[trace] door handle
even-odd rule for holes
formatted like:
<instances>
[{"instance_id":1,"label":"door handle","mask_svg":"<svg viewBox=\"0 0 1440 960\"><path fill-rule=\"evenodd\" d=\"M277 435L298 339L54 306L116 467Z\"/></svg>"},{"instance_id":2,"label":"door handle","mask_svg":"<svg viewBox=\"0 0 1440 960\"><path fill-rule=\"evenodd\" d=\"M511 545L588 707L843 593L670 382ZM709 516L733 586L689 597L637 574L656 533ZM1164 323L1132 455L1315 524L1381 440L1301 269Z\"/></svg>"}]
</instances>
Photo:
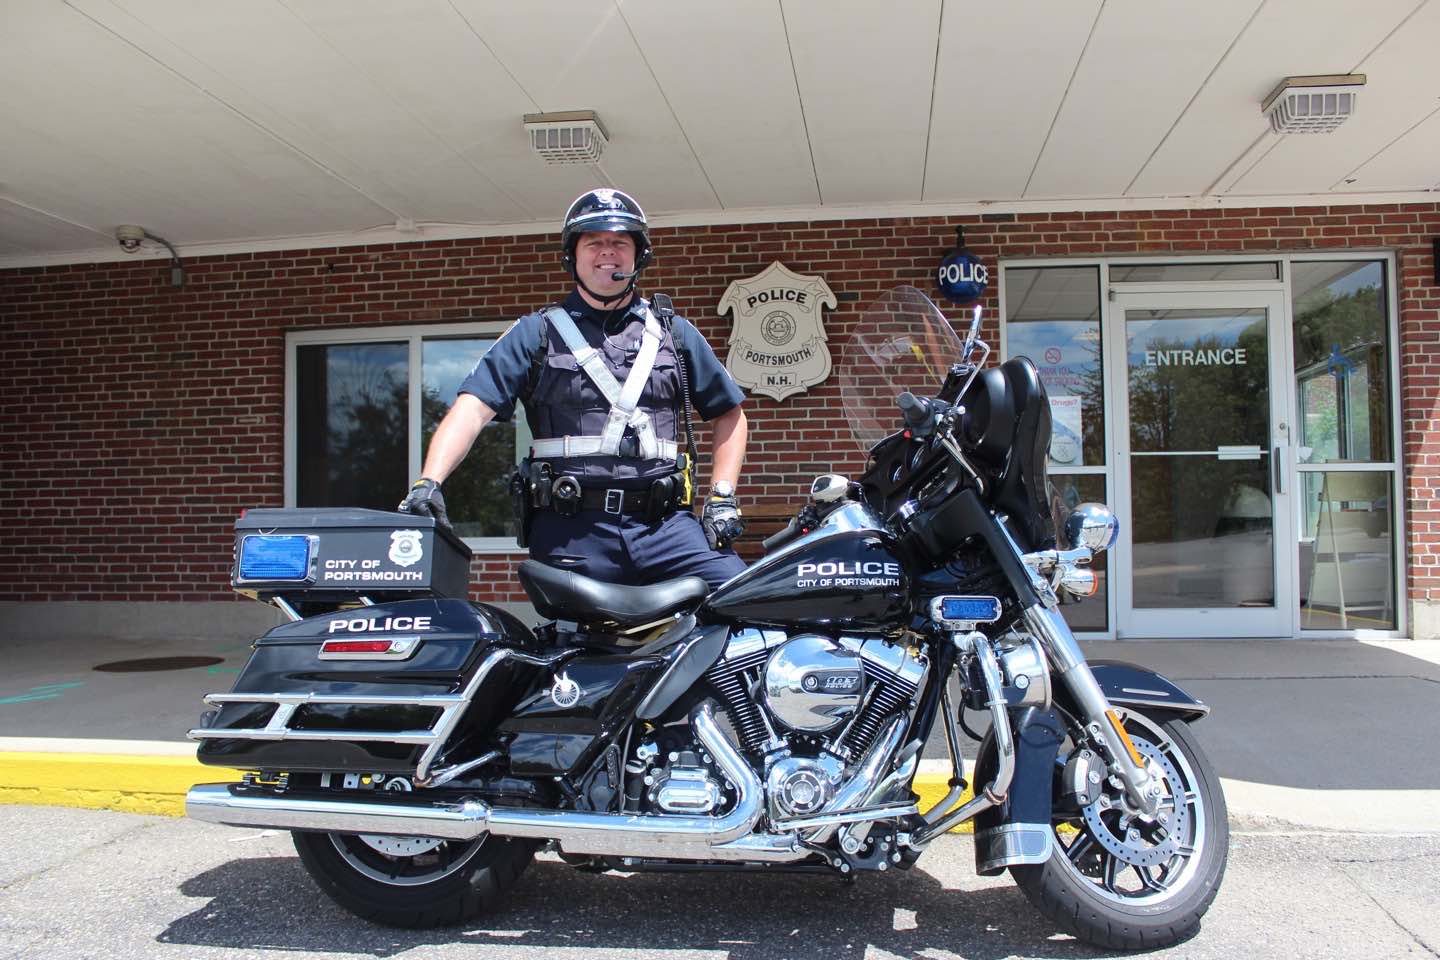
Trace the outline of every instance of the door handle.
<instances>
[{"instance_id":1,"label":"door handle","mask_svg":"<svg viewBox=\"0 0 1440 960\"><path fill-rule=\"evenodd\" d=\"M1284 493L1283 486L1283 474L1284 472L1281 460L1282 447L1276 446L1274 449L1273 459L1274 481L1275 492L1278 496Z\"/></svg>"}]
</instances>

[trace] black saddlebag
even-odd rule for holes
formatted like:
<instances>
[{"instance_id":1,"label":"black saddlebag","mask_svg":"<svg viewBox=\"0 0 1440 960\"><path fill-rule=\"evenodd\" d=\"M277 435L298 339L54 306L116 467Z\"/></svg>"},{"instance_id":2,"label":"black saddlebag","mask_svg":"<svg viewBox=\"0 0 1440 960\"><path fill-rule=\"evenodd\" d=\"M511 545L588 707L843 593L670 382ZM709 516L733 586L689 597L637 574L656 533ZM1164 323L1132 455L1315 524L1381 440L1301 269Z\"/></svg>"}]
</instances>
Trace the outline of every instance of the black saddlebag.
<instances>
[{"instance_id":1,"label":"black saddlebag","mask_svg":"<svg viewBox=\"0 0 1440 960\"><path fill-rule=\"evenodd\" d=\"M526 625L501 609L459 598L408 600L342 609L278 626L256 641L252 655L229 694L211 694L205 700L216 707L189 736L202 742L197 757L206 764L265 771L344 771L415 775L422 760L428 768L441 753L485 739L507 715L540 668L490 654L504 647L534 651L535 639Z\"/></svg>"}]
</instances>

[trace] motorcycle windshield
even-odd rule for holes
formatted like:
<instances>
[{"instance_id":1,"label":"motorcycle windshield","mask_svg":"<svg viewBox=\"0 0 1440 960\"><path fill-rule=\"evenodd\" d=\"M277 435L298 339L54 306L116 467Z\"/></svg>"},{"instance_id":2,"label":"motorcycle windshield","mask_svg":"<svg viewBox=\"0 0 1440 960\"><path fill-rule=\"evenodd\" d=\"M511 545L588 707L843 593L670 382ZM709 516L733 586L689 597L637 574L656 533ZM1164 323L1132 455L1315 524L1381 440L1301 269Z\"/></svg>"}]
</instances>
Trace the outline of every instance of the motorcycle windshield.
<instances>
[{"instance_id":1,"label":"motorcycle windshield","mask_svg":"<svg viewBox=\"0 0 1440 960\"><path fill-rule=\"evenodd\" d=\"M963 342L942 313L924 293L911 286L898 286L862 311L838 360L837 374L846 416L854 439L866 453L877 443L900 429L902 422L896 398L906 390L918 396L933 397L941 387L951 366L962 361Z\"/></svg>"}]
</instances>

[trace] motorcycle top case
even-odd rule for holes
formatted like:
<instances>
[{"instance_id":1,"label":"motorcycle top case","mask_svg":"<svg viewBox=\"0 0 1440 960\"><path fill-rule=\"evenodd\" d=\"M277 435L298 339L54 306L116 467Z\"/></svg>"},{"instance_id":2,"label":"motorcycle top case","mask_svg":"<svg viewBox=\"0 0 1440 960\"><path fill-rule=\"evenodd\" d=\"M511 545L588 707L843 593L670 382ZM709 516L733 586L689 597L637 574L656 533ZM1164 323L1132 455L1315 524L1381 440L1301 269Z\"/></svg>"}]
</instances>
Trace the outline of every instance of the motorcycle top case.
<instances>
[{"instance_id":1,"label":"motorcycle top case","mask_svg":"<svg viewBox=\"0 0 1440 960\"><path fill-rule=\"evenodd\" d=\"M279 595L291 600L342 602L363 595L376 599L467 596L472 552L454 532L430 517L354 508L250 509L236 521L232 588L243 594L263 601Z\"/></svg>"},{"instance_id":2,"label":"motorcycle top case","mask_svg":"<svg viewBox=\"0 0 1440 960\"><path fill-rule=\"evenodd\" d=\"M534 636L517 618L495 607L451 598L401 601L344 609L277 626L255 642L253 653L228 695L191 735L202 741L197 758L205 764L263 770L414 773L427 742L403 742L392 735L435 731L443 710L428 698L461 694L492 646L534 649ZM510 659L491 670L447 741L453 745L468 736L485 737L506 717L538 669ZM325 698L320 702L303 702L307 696Z\"/></svg>"}]
</instances>

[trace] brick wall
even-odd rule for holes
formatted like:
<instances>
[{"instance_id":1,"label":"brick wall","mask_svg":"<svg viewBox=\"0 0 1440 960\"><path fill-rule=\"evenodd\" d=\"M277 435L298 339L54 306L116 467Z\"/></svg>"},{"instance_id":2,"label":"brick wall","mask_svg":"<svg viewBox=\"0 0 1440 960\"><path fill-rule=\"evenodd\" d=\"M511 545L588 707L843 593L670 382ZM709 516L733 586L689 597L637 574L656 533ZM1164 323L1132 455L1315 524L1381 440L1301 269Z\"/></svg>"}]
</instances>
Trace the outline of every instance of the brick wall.
<instances>
[{"instance_id":1,"label":"brick wall","mask_svg":"<svg viewBox=\"0 0 1440 960\"><path fill-rule=\"evenodd\" d=\"M284 333L306 328L510 318L562 294L566 287L550 237L519 237L233 255L188 261L186 288L170 288L166 263L154 260L0 271L0 489L0 600L205 600L226 598L232 521L242 508L281 504ZM657 261L646 273L646 289L671 292L680 310L698 323L722 357L730 320L712 314L727 284L780 260L799 273L823 275L841 302L825 321L833 351L844 342L861 307L898 282L932 290L932 271L962 223L970 249L991 265L1004 258L1361 248L1399 252L1401 384L1411 598L1440 601L1440 443L1432 439L1440 414L1440 292L1434 285L1430 237L1440 233L1437 204L1339 207L1016 214L661 229L654 232ZM751 503L794 500L817 473L858 469L832 380L781 405L760 396L747 401L752 434L742 490ZM517 557L477 557L474 574L477 599L521 599L510 569ZM993 343L997 285L992 283L987 309Z\"/></svg>"}]
</instances>

